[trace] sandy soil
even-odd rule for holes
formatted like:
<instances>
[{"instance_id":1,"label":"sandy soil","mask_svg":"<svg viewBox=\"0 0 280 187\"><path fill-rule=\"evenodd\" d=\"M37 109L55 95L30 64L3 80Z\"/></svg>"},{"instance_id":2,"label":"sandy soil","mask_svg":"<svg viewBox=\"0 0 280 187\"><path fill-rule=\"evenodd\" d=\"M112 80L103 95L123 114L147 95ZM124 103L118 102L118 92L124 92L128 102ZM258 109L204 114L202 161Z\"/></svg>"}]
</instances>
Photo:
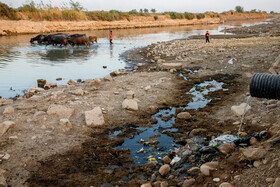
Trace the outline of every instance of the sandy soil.
<instances>
[{"instance_id":1,"label":"sandy soil","mask_svg":"<svg viewBox=\"0 0 280 187\"><path fill-rule=\"evenodd\" d=\"M94 84L90 81L69 86L62 86L43 91L34 95L30 93L14 101L4 99L0 101L0 123L9 120L16 122L14 126L1 136L1 153L2 157L0 182L12 186L137 186L146 183L156 186L155 182L166 181L171 186L183 186L184 180L194 178L193 186L218 186L225 181L237 186L268 186L273 184L280 173L278 138L280 133L280 103L277 101L253 98L250 104L251 108L246 115L245 121L242 130L250 136L263 130L270 130L269 135L259 142L249 147L262 148L266 149L266 155L259 160L259 166L252 160L248 160L242 153L241 145L228 155L217 154L204 157L200 156L198 161L186 166L171 167L171 171L165 176L161 176L158 171L162 164L152 162L142 166L135 166L128 150L115 150L114 146L121 145L126 137L131 137L137 132L134 127L141 126L151 126L153 122L151 115L159 109L174 106L183 106L192 99L186 92L195 85L206 80L214 80L225 83L223 87L226 91L213 92L207 96L212 100L206 107L196 110L190 110L191 118L186 120L177 119L174 125L181 134L169 133L175 138L175 142L180 143L183 147L189 144L191 135L196 129L197 135L208 141L222 134L237 134L240 121L240 117L235 116L231 110L231 106L246 102L250 78L255 72L267 73L279 55L280 49L280 37L276 36L256 37L251 37L239 39L235 37L223 39L210 38L211 44L205 44L204 39L178 40L150 45L145 48L127 52L125 55L135 63L140 62L132 73L118 72L112 73L113 80L101 80L100 84ZM103 109L103 115L105 119L105 126L91 127L86 125L84 112L99 106ZM189 167L197 166L213 160L220 162L218 168L208 176L201 174L194 176L187 173ZM52 104L65 106L70 109L74 109L74 113L68 118L72 125L69 131L59 124L60 119L65 117L66 111L59 111L55 114L49 114L49 108ZM139 107L138 111L129 111L121 107L128 90L133 91ZM116 139L111 139L108 135L115 130L122 130ZM189 80L184 80L178 73L185 75ZM213 181L213 178L219 178L218 182ZM11 106L15 111L6 109ZM276 137L276 141L268 143ZM198 72L189 74L195 70ZM183 110L178 109L177 113Z\"/></svg>"}]
</instances>

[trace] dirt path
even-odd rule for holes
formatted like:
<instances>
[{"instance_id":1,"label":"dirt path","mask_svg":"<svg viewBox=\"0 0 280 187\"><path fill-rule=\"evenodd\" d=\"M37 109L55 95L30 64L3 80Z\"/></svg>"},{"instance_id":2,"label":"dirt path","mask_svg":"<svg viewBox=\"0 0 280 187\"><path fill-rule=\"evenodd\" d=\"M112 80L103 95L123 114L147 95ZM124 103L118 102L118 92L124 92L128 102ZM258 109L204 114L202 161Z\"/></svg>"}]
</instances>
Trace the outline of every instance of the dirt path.
<instances>
[{"instance_id":1,"label":"dirt path","mask_svg":"<svg viewBox=\"0 0 280 187\"><path fill-rule=\"evenodd\" d=\"M280 52L280 37L251 37L246 38L211 39L211 44L205 44L203 40L178 40L151 45L145 48L127 52L126 56L134 61L144 58L141 63L134 67L134 71L129 73L117 71L101 80L87 80L83 83L57 87L46 90L33 89L24 97L20 97L16 101L1 99L0 104L1 140L1 163L0 182L5 185L16 186L137 186L146 183L153 184L153 186L168 184L170 186L185 186L190 183L194 186L218 186L225 181L237 186L266 186L277 182L280 173L279 156L279 144L268 143L269 137L275 138L280 132L280 102L254 98L250 104L252 108L248 111L242 131L246 132L250 138L253 134L266 130L270 132L268 136L248 148L256 147L257 152L266 152L265 156L257 159L251 159L244 156L242 146L237 146L229 155L223 155L216 148L211 148L209 152L198 152L192 136L202 137L205 142L224 134L237 134L240 118L231 111L231 107L245 102L248 95L248 87L251 76L256 72L267 73L275 62ZM171 170L165 175L158 173L161 163L150 162L142 166L138 166L133 163L129 150L113 149L117 146L122 144L127 137L132 137L139 132L134 127L149 127L156 122L150 117L161 108L167 108L177 106L174 126L179 132L165 132L183 147L174 148L175 152L168 155L171 159L176 153L182 160L175 165L171 165ZM224 83L223 90L209 93L206 98L212 100L206 107L195 110L186 110L182 107L192 100L192 96L186 93L193 87L199 88L200 83L213 80ZM208 176L199 172L195 174L187 171L192 167L198 167L213 160L219 163L217 169ZM190 113L189 117L181 118L176 115L184 111ZM116 130L120 130L119 134L113 139L109 137ZM192 151L188 157L184 156L185 151ZM86 115L87 111L91 111L89 116ZM247 149L248 145L242 145Z\"/></svg>"}]
</instances>

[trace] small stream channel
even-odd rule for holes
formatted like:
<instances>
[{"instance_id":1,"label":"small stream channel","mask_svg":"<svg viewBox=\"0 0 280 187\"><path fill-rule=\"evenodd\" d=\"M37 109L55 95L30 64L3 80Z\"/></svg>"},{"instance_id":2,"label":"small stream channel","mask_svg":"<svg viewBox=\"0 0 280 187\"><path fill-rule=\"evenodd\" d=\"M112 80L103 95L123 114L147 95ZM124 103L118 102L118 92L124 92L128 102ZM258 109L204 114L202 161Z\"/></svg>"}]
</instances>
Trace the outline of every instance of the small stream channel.
<instances>
[{"instance_id":1,"label":"small stream channel","mask_svg":"<svg viewBox=\"0 0 280 187\"><path fill-rule=\"evenodd\" d=\"M161 109L155 114L151 116L158 121L150 127L138 127L135 129L141 132L137 134L132 138L126 138L124 142L121 146L117 146L116 149L130 149L130 153L136 165L137 164L144 164L151 160L157 159L155 160L159 161L172 150L179 145L174 142L174 138L164 133L167 131L173 132L177 132L177 128L172 128L176 118L176 107L169 107L171 108ZM206 97L209 92L213 92L219 90L227 90L222 87L224 83L213 80L211 81L206 81L202 83L194 85L194 87L185 94L189 94L193 95L192 101L188 103L184 106L179 108L198 110L197 109L205 107L212 100ZM118 135L122 131L115 131L110 135L111 139Z\"/></svg>"}]
</instances>

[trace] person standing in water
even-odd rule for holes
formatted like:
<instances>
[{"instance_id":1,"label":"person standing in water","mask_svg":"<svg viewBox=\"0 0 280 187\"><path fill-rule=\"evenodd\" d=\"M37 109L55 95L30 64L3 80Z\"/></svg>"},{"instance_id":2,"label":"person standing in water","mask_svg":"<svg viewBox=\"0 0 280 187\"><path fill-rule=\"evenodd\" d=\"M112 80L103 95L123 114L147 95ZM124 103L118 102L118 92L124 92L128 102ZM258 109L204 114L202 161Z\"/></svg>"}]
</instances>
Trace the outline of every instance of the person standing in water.
<instances>
[{"instance_id":1,"label":"person standing in water","mask_svg":"<svg viewBox=\"0 0 280 187\"><path fill-rule=\"evenodd\" d=\"M206 40L206 44L207 42L210 43L209 37L210 35L208 31L207 31L205 35Z\"/></svg>"},{"instance_id":2,"label":"person standing in water","mask_svg":"<svg viewBox=\"0 0 280 187\"><path fill-rule=\"evenodd\" d=\"M110 44L113 44L112 39L113 41L113 36L112 31L110 31L110 35L109 40L110 38Z\"/></svg>"}]
</instances>

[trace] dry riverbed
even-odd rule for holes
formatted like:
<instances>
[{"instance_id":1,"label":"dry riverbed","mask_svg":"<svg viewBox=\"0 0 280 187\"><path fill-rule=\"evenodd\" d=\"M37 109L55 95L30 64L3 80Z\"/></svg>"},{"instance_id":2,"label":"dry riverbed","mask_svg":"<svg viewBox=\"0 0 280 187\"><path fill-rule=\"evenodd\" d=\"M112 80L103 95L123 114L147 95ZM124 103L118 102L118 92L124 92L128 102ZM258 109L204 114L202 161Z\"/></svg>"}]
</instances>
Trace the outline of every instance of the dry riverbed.
<instances>
[{"instance_id":1,"label":"dry riverbed","mask_svg":"<svg viewBox=\"0 0 280 187\"><path fill-rule=\"evenodd\" d=\"M243 137L248 137L248 141L240 145L231 144L223 148L214 146L203 150L192 137L201 137L205 143L219 136L227 134L236 135L240 124L240 110L233 110L231 106L243 104L247 99L249 82L252 75L257 72L262 73L279 73L280 53L280 36L257 36L247 38L211 39L211 44L205 44L202 39L184 40L178 40L150 45L145 48L127 52L127 60L137 64L132 72L117 71L101 80L87 80L83 83L69 82L70 86L59 86L47 84L46 88L54 87L46 90L34 88L27 94L15 101L2 99L0 103L1 145L0 183L4 185L49 186L139 186L143 184L147 186L218 186L225 182L229 186L279 186L280 160L279 156L280 114L280 101L253 98L249 104L251 108L246 115L245 121L242 129ZM151 127L156 121L150 116L156 113L158 109L177 106L174 126L178 132L166 132L179 145L163 159L165 164L147 160L147 165L135 165L128 150L114 149L124 142L126 137L132 137L139 132L134 127ZM206 98L212 100L204 108L186 110L183 106L192 101L192 95L186 94L194 87L199 90L202 82L214 80L223 83L222 89L208 94ZM116 129L121 132L114 138L109 137ZM176 156L182 159L173 164L169 162ZM262 131L268 131L265 135L258 135Z\"/></svg>"}]
</instances>

